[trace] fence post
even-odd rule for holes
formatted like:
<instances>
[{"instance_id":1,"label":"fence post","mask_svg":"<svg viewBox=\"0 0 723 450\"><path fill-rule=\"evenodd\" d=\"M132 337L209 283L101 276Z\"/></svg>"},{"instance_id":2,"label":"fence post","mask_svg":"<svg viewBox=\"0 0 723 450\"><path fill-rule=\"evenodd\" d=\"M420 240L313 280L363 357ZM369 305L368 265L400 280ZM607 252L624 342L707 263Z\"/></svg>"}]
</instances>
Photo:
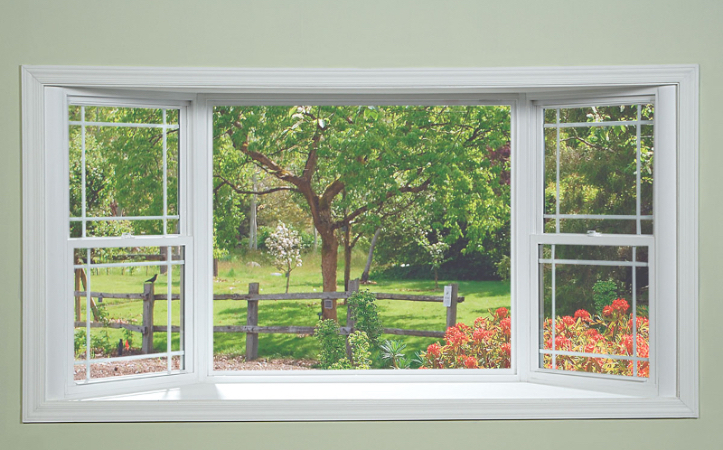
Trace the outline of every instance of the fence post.
<instances>
[{"instance_id":1,"label":"fence post","mask_svg":"<svg viewBox=\"0 0 723 450\"><path fill-rule=\"evenodd\" d=\"M246 332L246 360L249 361L258 358L258 333ZM259 300L247 300L247 318L246 325L254 326L258 325L258 312ZM250 283L249 285L248 292L250 295L259 294L259 283Z\"/></svg>"},{"instance_id":2,"label":"fence post","mask_svg":"<svg viewBox=\"0 0 723 450\"><path fill-rule=\"evenodd\" d=\"M450 285L452 293L451 296L451 301L450 305L447 309L446 329L456 325L457 321L457 313L458 291L458 284L454 283Z\"/></svg>"},{"instance_id":3,"label":"fence post","mask_svg":"<svg viewBox=\"0 0 723 450\"><path fill-rule=\"evenodd\" d=\"M154 283L144 283L143 324L142 353L148 354L153 352L153 344L154 304L155 300L154 287Z\"/></svg>"},{"instance_id":4,"label":"fence post","mask_svg":"<svg viewBox=\"0 0 723 450\"><path fill-rule=\"evenodd\" d=\"M354 321L351 314L352 310L351 306L347 303L347 311L346 326L350 328L354 327ZM360 279L349 280L349 292L358 292L360 285Z\"/></svg>"}]
</instances>

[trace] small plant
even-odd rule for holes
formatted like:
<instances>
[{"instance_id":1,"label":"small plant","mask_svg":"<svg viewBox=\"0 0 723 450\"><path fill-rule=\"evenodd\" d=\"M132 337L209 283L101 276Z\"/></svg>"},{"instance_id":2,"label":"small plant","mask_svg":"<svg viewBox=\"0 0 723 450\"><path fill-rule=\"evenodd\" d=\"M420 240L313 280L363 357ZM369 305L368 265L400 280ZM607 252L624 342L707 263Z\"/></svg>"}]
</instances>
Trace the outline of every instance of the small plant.
<instances>
[{"instance_id":1,"label":"small plant","mask_svg":"<svg viewBox=\"0 0 723 450\"><path fill-rule=\"evenodd\" d=\"M86 340L86 333L85 329L77 329L74 334L74 351L76 357L81 354L85 352Z\"/></svg>"},{"instance_id":2,"label":"small plant","mask_svg":"<svg viewBox=\"0 0 723 450\"><path fill-rule=\"evenodd\" d=\"M406 344L395 340L386 340L380 345L382 362L396 369L405 369L410 367L412 361L408 361L404 352L406 348Z\"/></svg>"},{"instance_id":3,"label":"small plant","mask_svg":"<svg viewBox=\"0 0 723 450\"><path fill-rule=\"evenodd\" d=\"M375 348L382 333L382 325L378 314L375 295L367 291L353 293L347 300L347 306L352 318L355 322L353 329L365 332L371 345Z\"/></svg>"},{"instance_id":4,"label":"small plant","mask_svg":"<svg viewBox=\"0 0 723 450\"><path fill-rule=\"evenodd\" d=\"M445 260L444 255L449 248L449 244L443 241L443 239L438 231L436 231L436 243L431 243L424 232L420 231L417 241L424 249L428 253L430 257L435 279L435 289L438 289L438 270Z\"/></svg>"},{"instance_id":5,"label":"small plant","mask_svg":"<svg viewBox=\"0 0 723 450\"><path fill-rule=\"evenodd\" d=\"M110 318L106 308L106 304L100 304L96 306L96 312L98 321L102 323L104 326L108 326L110 323Z\"/></svg>"},{"instance_id":6,"label":"small plant","mask_svg":"<svg viewBox=\"0 0 723 450\"><path fill-rule=\"evenodd\" d=\"M126 346L126 350L132 347L133 341L133 333L132 331L128 329L124 329L123 333L125 340Z\"/></svg>"},{"instance_id":7,"label":"small plant","mask_svg":"<svg viewBox=\"0 0 723 450\"><path fill-rule=\"evenodd\" d=\"M103 330L102 332L95 334L91 334L91 346L93 350L93 358L95 355L95 351L100 350L102 351L103 355L111 355L115 347L111 340L109 335L107 331Z\"/></svg>"},{"instance_id":8,"label":"small plant","mask_svg":"<svg viewBox=\"0 0 723 450\"><path fill-rule=\"evenodd\" d=\"M279 270L283 272L286 278L286 293L289 293L290 274L293 269L302 265L302 260L300 254L302 245L298 233L294 230L288 227L281 221L275 231L266 239L265 243L269 252L274 258L274 264Z\"/></svg>"},{"instance_id":9,"label":"small plant","mask_svg":"<svg viewBox=\"0 0 723 450\"><path fill-rule=\"evenodd\" d=\"M593 294L593 301L596 314L597 313L601 313L605 305L609 304L618 297L618 287L616 282L612 280L606 281L598 281L592 286Z\"/></svg>"},{"instance_id":10,"label":"small plant","mask_svg":"<svg viewBox=\"0 0 723 450\"><path fill-rule=\"evenodd\" d=\"M354 369L361 370L367 370L371 368L371 360L370 341L367 335L364 331L354 331L349 335L348 340L351 350L351 364Z\"/></svg>"},{"instance_id":11,"label":"small plant","mask_svg":"<svg viewBox=\"0 0 723 450\"><path fill-rule=\"evenodd\" d=\"M320 350L318 357L321 369L334 369L343 367L332 367L342 359L347 360L346 351L345 339L340 333L339 326L335 320L327 319L319 322L315 330L314 335L319 342Z\"/></svg>"}]
</instances>

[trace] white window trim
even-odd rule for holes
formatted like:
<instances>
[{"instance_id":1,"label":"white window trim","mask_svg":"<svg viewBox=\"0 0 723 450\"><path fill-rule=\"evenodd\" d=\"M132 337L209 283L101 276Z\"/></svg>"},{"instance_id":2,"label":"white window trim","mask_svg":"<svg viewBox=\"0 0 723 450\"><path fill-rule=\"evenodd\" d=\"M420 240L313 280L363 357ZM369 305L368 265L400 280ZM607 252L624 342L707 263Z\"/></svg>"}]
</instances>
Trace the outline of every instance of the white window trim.
<instances>
[{"instance_id":1,"label":"white window trim","mask_svg":"<svg viewBox=\"0 0 723 450\"><path fill-rule=\"evenodd\" d=\"M312 69L213 69L28 66L22 67L23 141L23 422L111 421L350 420L558 418L698 417L698 66L659 66L480 69L384 69L380 70ZM675 392L651 397L573 389L535 382L521 357L515 375L464 376L453 382L440 374L408 384L409 377L340 377L333 383L311 377L302 383L287 379L277 384L277 377L247 377L209 378L207 365L197 364L188 384L155 377L158 384L139 382L145 392L83 401L49 399L47 379L46 320L48 229L45 188L46 142L46 87L83 87L122 92L143 90L166 91L174 98L205 99L204 94L241 93L246 99L267 98L275 94L331 95L377 94L381 95L440 94L444 97L457 94L505 94L526 92L541 100L547 93L576 88L636 89L668 85L678 87L677 181L677 367ZM211 179L201 168L210 168L210 152L192 152L198 165L191 183L209 187ZM210 220L211 204L194 193L189 200L198 207L191 227L208 227L200 217ZM205 259L199 246L194 263L198 290L211 266L199 264ZM529 338L529 331L518 325L531 323L529 313L517 310L515 339ZM190 138L193 148L205 148L209 126L194 129ZM516 146L531 146L536 137L513 129ZM516 108L517 120L533 120L531 108ZM197 125L208 119L200 107L192 111ZM194 321L199 325L210 318L198 307ZM513 177L533 176L531 163ZM199 361L209 354L197 345L196 356ZM527 103L524 93L517 104Z\"/></svg>"}]
</instances>

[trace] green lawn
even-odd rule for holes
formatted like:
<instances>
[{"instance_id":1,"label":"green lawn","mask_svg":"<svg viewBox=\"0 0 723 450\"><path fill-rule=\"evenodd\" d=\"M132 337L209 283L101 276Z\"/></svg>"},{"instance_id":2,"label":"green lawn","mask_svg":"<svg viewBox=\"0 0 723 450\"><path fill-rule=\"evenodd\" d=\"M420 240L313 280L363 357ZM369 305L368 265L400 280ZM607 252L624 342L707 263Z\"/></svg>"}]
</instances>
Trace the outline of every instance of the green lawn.
<instances>
[{"instance_id":1,"label":"green lawn","mask_svg":"<svg viewBox=\"0 0 723 450\"><path fill-rule=\"evenodd\" d=\"M246 293L250 282L260 282L260 294L285 292L285 278L274 274L279 271L268 265L264 254L250 254L246 256L235 255L219 263L219 277L214 280L214 294L229 293ZM441 303L417 302L392 300L380 300L377 305L384 327L427 330L445 330L446 310ZM459 295L465 297L465 302L458 305L458 321L471 324L477 317L487 315L489 309L510 305L509 282L459 281ZM259 325L283 325L314 326L317 322L321 303L317 300L294 301L261 301L259 308ZM287 334L261 334L259 338L259 353L261 357L314 358L317 352L316 340L311 336L299 336ZM154 267L147 271L143 267L140 272L120 274L118 270L91 275L92 291L115 292L142 292L143 281L154 274ZM402 293L417 295L442 295L442 286L455 280L439 280L439 290L434 290L434 280L378 280L377 284L361 286L373 292ZM322 292L319 255L306 254L302 267L295 269L291 275L290 292ZM246 320L246 301L223 300L214 302L214 325L244 325ZM142 320L142 302L138 300L105 299L104 303L109 317L140 324ZM214 333L214 354L242 355L245 351L245 335L241 333ZM401 340L405 342L410 353L423 349L438 339L401 336L385 336L385 338ZM155 305L154 324L165 326L167 322L167 302L158 300ZM352 278L360 275L365 261L363 254L355 254L352 265ZM166 351L166 333L154 333L154 347L159 351ZM166 276L159 276L155 284L156 295L167 292ZM179 325L179 302L174 301L172 307L172 325ZM178 268L174 268L172 291L178 293L180 278ZM113 343L123 336L123 330L107 330ZM338 313L341 324L346 322L346 309L340 300ZM338 275L339 290L343 290L343 269L340 264ZM133 347L140 347L141 338L138 333L133 333ZM171 344L178 350L178 336L175 332ZM251 261L259 262L262 267L252 267L247 264ZM92 333L103 333L101 329L93 329ZM85 317L85 304L83 300L83 317Z\"/></svg>"}]
</instances>

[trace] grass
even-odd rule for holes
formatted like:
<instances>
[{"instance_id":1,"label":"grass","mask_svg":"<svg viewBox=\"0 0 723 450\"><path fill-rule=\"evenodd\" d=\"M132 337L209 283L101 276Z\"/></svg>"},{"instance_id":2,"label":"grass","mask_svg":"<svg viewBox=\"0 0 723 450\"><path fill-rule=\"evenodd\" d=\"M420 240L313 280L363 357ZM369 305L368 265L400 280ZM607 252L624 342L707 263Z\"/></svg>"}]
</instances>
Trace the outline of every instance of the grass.
<instances>
[{"instance_id":1,"label":"grass","mask_svg":"<svg viewBox=\"0 0 723 450\"><path fill-rule=\"evenodd\" d=\"M229 293L246 293L250 282L260 282L260 294L285 292L285 277L277 275L278 270L269 265L265 254L251 253L245 255L233 255L219 263L219 275L214 281L214 294ZM446 310L441 303L418 302L391 300L380 300L376 304L384 327L426 330L445 330ZM487 315L490 309L511 305L509 282L481 281L463 281L459 283L459 295L465 297L465 302L458 305L458 321L470 324L478 317ZM315 326L320 312L320 300L300 300L296 301L261 301L259 308L259 325L278 325ZM319 350L314 336L301 336L286 334L259 334L259 353L261 357L314 358ZM106 292L142 292L143 281L153 275L153 269L146 274L145 268L133 274L102 271L91 276L92 290ZM376 284L361 286L372 292L401 293L417 295L441 295L443 286L456 280L439 280L439 289L434 290L434 280L381 280ZM322 292L319 255L306 254L302 265L291 273L290 292ZM246 301L223 300L214 302L214 325L244 325L246 320ZM142 319L142 300L108 299L104 301L109 318L141 324ZM214 354L243 355L245 351L245 333L214 333ZM408 355L420 350L439 339L407 336L386 336L382 338L401 340L406 344ZM153 324L165 326L167 322L167 301L156 300ZM360 275L365 262L365 255L359 253L354 255L352 262L352 278ZM158 351L166 351L166 333L154 333L154 348ZM167 288L166 276L159 276L155 284L155 294L164 294ZM172 307L172 325L178 325L180 321L180 302L174 301ZM172 292L179 293L180 277L177 268L173 275ZM112 343L123 337L123 330L108 329ZM338 305L339 322L346 323L346 308L339 300ZM339 290L343 290L343 268L341 263L338 273ZM140 347L141 335L133 332L133 347ZM174 333L172 343L174 350L179 348L178 334ZM260 267L249 266L250 261L259 262ZM91 333L102 333L102 329L93 329ZM85 302L82 307L84 320Z\"/></svg>"}]
</instances>

